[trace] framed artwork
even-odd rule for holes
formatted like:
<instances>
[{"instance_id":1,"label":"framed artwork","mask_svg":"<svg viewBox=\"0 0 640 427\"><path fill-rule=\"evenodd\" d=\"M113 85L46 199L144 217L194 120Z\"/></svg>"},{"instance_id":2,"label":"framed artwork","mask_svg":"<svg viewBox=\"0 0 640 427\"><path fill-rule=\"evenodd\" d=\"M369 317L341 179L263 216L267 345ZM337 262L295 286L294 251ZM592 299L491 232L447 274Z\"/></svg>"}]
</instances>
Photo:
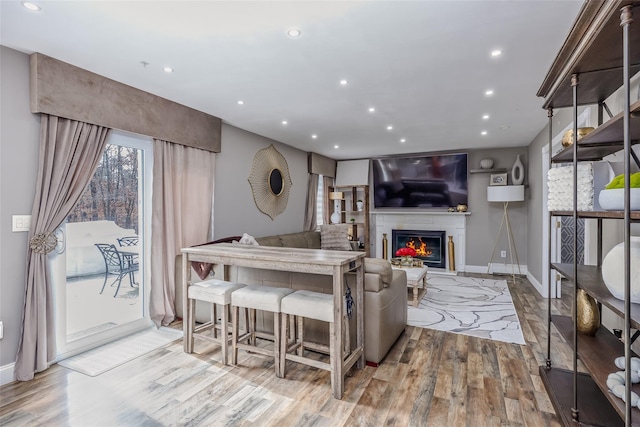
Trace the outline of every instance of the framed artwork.
<instances>
[{"instance_id":1,"label":"framed artwork","mask_svg":"<svg viewBox=\"0 0 640 427\"><path fill-rule=\"evenodd\" d=\"M499 174L491 174L490 179L490 185L493 186L507 185L507 173L501 173Z\"/></svg>"}]
</instances>

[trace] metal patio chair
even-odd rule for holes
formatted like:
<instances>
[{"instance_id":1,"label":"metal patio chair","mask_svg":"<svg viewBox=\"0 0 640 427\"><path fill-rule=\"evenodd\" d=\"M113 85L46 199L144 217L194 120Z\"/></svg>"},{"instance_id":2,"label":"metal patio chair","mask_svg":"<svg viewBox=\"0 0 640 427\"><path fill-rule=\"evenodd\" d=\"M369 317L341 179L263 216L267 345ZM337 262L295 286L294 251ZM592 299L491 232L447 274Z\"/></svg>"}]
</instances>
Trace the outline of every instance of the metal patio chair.
<instances>
[{"instance_id":1,"label":"metal patio chair","mask_svg":"<svg viewBox=\"0 0 640 427\"><path fill-rule=\"evenodd\" d=\"M138 270L138 264L131 261L133 260L120 254L120 253L114 244L103 244L97 243L95 245L100 251L104 259L105 265L105 275L103 285L100 294L102 294L106 285L109 275L117 276L111 285L112 286L117 283L117 287L114 295L114 299L117 296L123 277L129 274L130 280L130 285L132 288L134 283L132 277L133 273Z\"/></svg>"}]
</instances>

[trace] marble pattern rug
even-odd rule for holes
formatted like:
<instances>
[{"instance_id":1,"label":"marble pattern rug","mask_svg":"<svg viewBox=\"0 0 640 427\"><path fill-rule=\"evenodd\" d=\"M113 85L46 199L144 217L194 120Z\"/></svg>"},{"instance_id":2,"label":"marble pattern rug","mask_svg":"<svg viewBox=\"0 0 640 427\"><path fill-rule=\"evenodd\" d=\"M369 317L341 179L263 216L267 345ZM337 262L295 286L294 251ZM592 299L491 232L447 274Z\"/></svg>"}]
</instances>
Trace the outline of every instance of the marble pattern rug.
<instances>
[{"instance_id":1,"label":"marble pattern rug","mask_svg":"<svg viewBox=\"0 0 640 427\"><path fill-rule=\"evenodd\" d=\"M427 292L417 307L408 306L408 325L468 335L483 338L518 344L525 344L517 314L506 281L471 277L432 275L427 275Z\"/></svg>"}]
</instances>

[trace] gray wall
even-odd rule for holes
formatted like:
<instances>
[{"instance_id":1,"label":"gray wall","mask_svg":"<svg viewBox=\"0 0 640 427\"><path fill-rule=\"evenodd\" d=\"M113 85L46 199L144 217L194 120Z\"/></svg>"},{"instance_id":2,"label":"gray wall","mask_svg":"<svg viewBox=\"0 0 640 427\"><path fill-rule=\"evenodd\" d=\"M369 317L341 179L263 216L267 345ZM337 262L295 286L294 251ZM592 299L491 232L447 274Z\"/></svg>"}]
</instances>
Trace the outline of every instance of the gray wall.
<instances>
[{"instance_id":1,"label":"gray wall","mask_svg":"<svg viewBox=\"0 0 640 427\"><path fill-rule=\"evenodd\" d=\"M549 141L549 125L547 124L539 133L531 143L528 148L529 168L529 190L528 219L527 226L529 239L528 240L528 272L541 284L543 283L542 276L543 269L542 264L542 237L544 232L542 228L543 215L541 206L545 203L543 199L543 189L546 184L546 177L542 177L542 147L548 145ZM554 136L571 123L573 119L571 108L558 109L554 111L552 126L552 131ZM547 113L541 109L540 114L546 115Z\"/></svg>"},{"instance_id":2,"label":"gray wall","mask_svg":"<svg viewBox=\"0 0 640 427\"><path fill-rule=\"evenodd\" d=\"M31 113L29 106L29 56L0 45L0 226L0 319L4 324L4 337L0 342L0 367L14 362L19 340L25 291L27 232L12 233L12 214L30 215L36 186L39 139L39 116Z\"/></svg>"},{"instance_id":3,"label":"gray wall","mask_svg":"<svg viewBox=\"0 0 640 427\"><path fill-rule=\"evenodd\" d=\"M222 130L222 150L216 160L214 214L214 239L247 233L256 237L293 232L302 231L303 227L307 185L307 153L291 147L223 123ZM254 156L261 149L266 148L272 144L284 156L288 164L292 185L286 210L273 220L258 210L254 201L248 178L250 174Z\"/></svg>"},{"instance_id":4,"label":"gray wall","mask_svg":"<svg viewBox=\"0 0 640 427\"><path fill-rule=\"evenodd\" d=\"M490 173L484 173L469 174L468 186L469 196L469 210L471 214L467 220L466 264L472 267L487 266L489 262L503 215L503 203L487 203L487 188L490 182ZM524 185L530 183L528 159L526 146L516 148L507 148L480 150L473 150L468 152L468 169L480 169L480 160L487 158L494 159L494 168L507 168L508 182L511 186L511 170L518 153L524 165L525 173ZM525 188L525 202L512 202L509 206L509 216L516 245L517 254L521 265L526 265L528 256L527 239L527 208L530 189ZM499 257L501 250L508 250L508 243L505 230L502 230L496 249L495 263L510 263L508 255L506 260Z\"/></svg>"}]
</instances>

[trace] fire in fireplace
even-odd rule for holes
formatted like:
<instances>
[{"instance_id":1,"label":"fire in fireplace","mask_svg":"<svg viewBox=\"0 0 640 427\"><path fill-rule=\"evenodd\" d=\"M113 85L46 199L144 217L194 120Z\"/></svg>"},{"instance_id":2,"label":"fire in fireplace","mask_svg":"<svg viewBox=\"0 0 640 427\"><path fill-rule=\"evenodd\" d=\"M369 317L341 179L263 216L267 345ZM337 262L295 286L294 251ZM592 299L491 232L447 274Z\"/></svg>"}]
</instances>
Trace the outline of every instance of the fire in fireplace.
<instances>
[{"instance_id":1,"label":"fire in fireplace","mask_svg":"<svg viewBox=\"0 0 640 427\"><path fill-rule=\"evenodd\" d=\"M416 250L418 258L422 259L427 266L435 268L445 268L446 264L446 254L445 249L446 231L416 230L392 230L392 255L399 249L405 247L410 247Z\"/></svg>"}]
</instances>

